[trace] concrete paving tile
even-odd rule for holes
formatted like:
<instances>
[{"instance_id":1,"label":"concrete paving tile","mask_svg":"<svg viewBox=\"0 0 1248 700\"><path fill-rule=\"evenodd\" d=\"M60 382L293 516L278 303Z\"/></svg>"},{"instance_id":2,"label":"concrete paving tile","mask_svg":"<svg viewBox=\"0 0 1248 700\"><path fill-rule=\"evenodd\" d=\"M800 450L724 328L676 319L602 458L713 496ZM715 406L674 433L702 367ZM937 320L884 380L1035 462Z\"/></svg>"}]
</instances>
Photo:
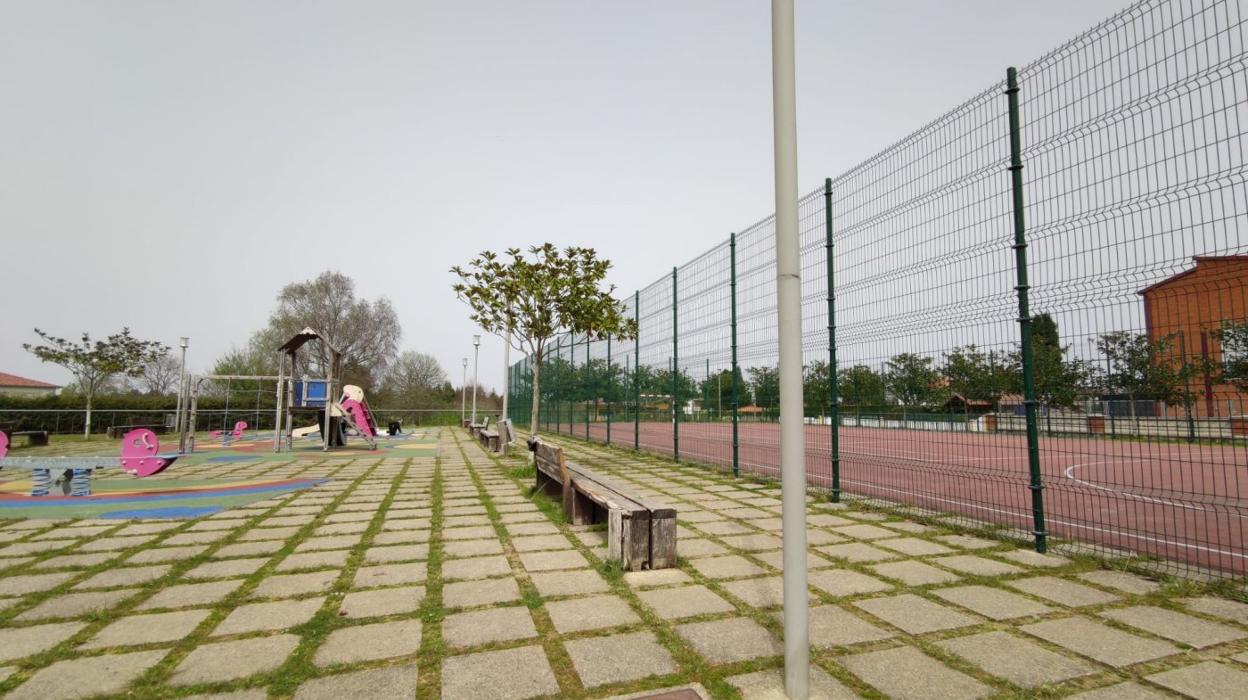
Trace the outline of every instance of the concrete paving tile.
<instances>
[{"instance_id":1,"label":"concrete paving tile","mask_svg":"<svg viewBox=\"0 0 1248 700\"><path fill-rule=\"evenodd\" d=\"M768 571L738 554L718 557L707 557L689 561L689 564L702 575L712 579L725 579L761 575Z\"/></svg>"},{"instance_id":2,"label":"concrete paving tile","mask_svg":"<svg viewBox=\"0 0 1248 700\"><path fill-rule=\"evenodd\" d=\"M268 558L248 558L246 559L236 559L208 562L195 567L186 573L185 577L195 579L230 578L234 577L247 576L258 570L268 562Z\"/></svg>"},{"instance_id":3,"label":"concrete paving tile","mask_svg":"<svg viewBox=\"0 0 1248 700\"><path fill-rule=\"evenodd\" d=\"M1185 598L1178 601L1190 609L1208 615L1227 619L1248 626L1248 605L1218 597L1210 596L1203 596L1196 598Z\"/></svg>"},{"instance_id":4,"label":"concrete paving tile","mask_svg":"<svg viewBox=\"0 0 1248 700\"><path fill-rule=\"evenodd\" d=\"M138 606L137 610L146 610L162 608L179 608L193 606L214 605L236 590L244 583L244 579L231 579L222 581L176 585L163 588Z\"/></svg>"},{"instance_id":5,"label":"concrete paving tile","mask_svg":"<svg viewBox=\"0 0 1248 700\"><path fill-rule=\"evenodd\" d=\"M77 548L76 552L118 551L137 547L157 539L155 535L142 535L140 536L118 537L110 537L100 538L84 543ZM45 550L54 549L60 546L56 543L49 542ZM9 547L6 551L13 548Z\"/></svg>"},{"instance_id":6,"label":"concrete paving tile","mask_svg":"<svg viewBox=\"0 0 1248 700\"><path fill-rule=\"evenodd\" d=\"M525 552L568 549L574 548L572 544L563 534L541 535L513 537L511 541L514 549L518 552Z\"/></svg>"},{"instance_id":7,"label":"concrete paving tile","mask_svg":"<svg viewBox=\"0 0 1248 700\"><path fill-rule=\"evenodd\" d=\"M809 610L809 637L812 645L818 647L842 646L883 640L895 636L892 632L871 624L846 610L834 605L814 605ZM777 619L782 623L783 611L774 613Z\"/></svg>"},{"instance_id":8,"label":"concrete paving tile","mask_svg":"<svg viewBox=\"0 0 1248 700\"><path fill-rule=\"evenodd\" d=\"M822 545L848 542L851 541L842 536L834 534L825 530L812 529L807 531L807 543L810 547Z\"/></svg>"},{"instance_id":9,"label":"concrete paving tile","mask_svg":"<svg viewBox=\"0 0 1248 700\"><path fill-rule=\"evenodd\" d=\"M1202 648L1248 637L1248 633L1225 624L1220 624L1159 607L1147 606L1132 606L1106 610L1098 613L1103 617L1149 632L1155 635L1197 648Z\"/></svg>"},{"instance_id":10,"label":"concrete paving tile","mask_svg":"<svg viewBox=\"0 0 1248 700\"><path fill-rule=\"evenodd\" d=\"M276 570L281 571L291 571L305 569L330 568L342 568L351 554L350 550L329 550L322 551L294 553L286 557L277 565Z\"/></svg>"},{"instance_id":11,"label":"concrete paving tile","mask_svg":"<svg viewBox=\"0 0 1248 700\"><path fill-rule=\"evenodd\" d=\"M201 683L222 682L244 678L278 668L298 645L300 637L290 634L279 634L264 637L252 638L199 645L186 656L176 668L168 682L173 685L192 685Z\"/></svg>"},{"instance_id":12,"label":"concrete paving tile","mask_svg":"<svg viewBox=\"0 0 1248 700\"><path fill-rule=\"evenodd\" d=\"M678 555L684 558L690 559L707 556L712 556L730 553L728 549L716 543L704 538L696 538L687 540L682 539L678 543Z\"/></svg>"},{"instance_id":13,"label":"concrete paving tile","mask_svg":"<svg viewBox=\"0 0 1248 700\"><path fill-rule=\"evenodd\" d=\"M571 569L589 567L589 562L580 552L573 550L566 551L538 552L527 552L519 555L522 564L526 570L532 572L541 571Z\"/></svg>"},{"instance_id":14,"label":"concrete paving tile","mask_svg":"<svg viewBox=\"0 0 1248 700\"><path fill-rule=\"evenodd\" d=\"M501 541L495 538L489 539L454 541L444 542L444 552L449 558L479 556L483 555L502 554L504 550Z\"/></svg>"},{"instance_id":15,"label":"concrete paving tile","mask_svg":"<svg viewBox=\"0 0 1248 700\"><path fill-rule=\"evenodd\" d=\"M1158 582L1125 572L1110 570L1098 570L1079 574L1079 578L1095 584L1119 590L1127 593L1141 595L1155 592L1161 588Z\"/></svg>"},{"instance_id":16,"label":"concrete paving tile","mask_svg":"<svg viewBox=\"0 0 1248 700\"><path fill-rule=\"evenodd\" d=\"M806 519L808 526L821 527L827 528L849 526L856 525L855 521L836 515L825 513L814 514L808 515Z\"/></svg>"},{"instance_id":17,"label":"concrete paving tile","mask_svg":"<svg viewBox=\"0 0 1248 700\"><path fill-rule=\"evenodd\" d=\"M69 638L85 627L87 623L75 621L14 628L0 628L0 662L20 659L52 648Z\"/></svg>"},{"instance_id":18,"label":"concrete paving tile","mask_svg":"<svg viewBox=\"0 0 1248 700\"><path fill-rule=\"evenodd\" d=\"M84 644L81 648L88 649L172 642L185 638L211 613L207 610L187 610L171 612L128 616L111 623Z\"/></svg>"},{"instance_id":19,"label":"concrete paving tile","mask_svg":"<svg viewBox=\"0 0 1248 700\"><path fill-rule=\"evenodd\" d=\"M249 595L253 598L282 598L314 593L321 593L327 591L335 582L340 575L340 571L330 570L296 574L273 575L263 579Z\"/></svg>"},{"instance_id":20,"label":"concrete paving tile","mask_svg":"<svg viewBox=\"0 0 1248 700\"><path fill-rule=\"evenodd\" d=\"M945 544L964 549L976 550L989 549L1000 546L1002 543L998 541L960 534L935 536L935 539Z\"/></svg>"},{"instance_id":21,"label":"concrete paving tile","mask_svg":"<svg viewBox=\"0 0 1248 700\"><path fill-rule=\"evenodd\" d=\"M531 578L540 595L547 597L563 596L605 592L609 590L608 583L594 570L575 570L531 574ZM667 569L654 572L675 571L684 574L675 569ZM650 572L629 572L633 573L652 573ZM625 574L626 579L630 574Z\"/></svg>"},{"instance_id":22,"label":"concrete paving tile","mask_svg":"<svg viewBox=\"0 0 1248 700\"><path fill-rule=\"evenodd\" d=\"M946 607L912 594L904 594L895 596L857 601L853 605L911 634L923 634L929 632L953 629L980 624L982 620Z\"/></svg>"},{"instance_id":23,"label":"concrete paving tile","mask_svg":"<svg viewBox=\"0 0 1248 700\"><path fill-rule=\"evenodd\" d=\"M428 544L409 544L393 546L374 546L365 550L365 563L388 563L418 560L424 560L428 558L429 548Z\"/></svg>"},{"instance_id":24,"label":"concrete paving tile","mask_svg":"<svg viewBox=\"0 0 1248 700\"><path fill-rule=\"evenodd\" d=\"M304 623L311 619L324 603L324 597L300 600L286 600L244 604L233 611L212 631L212 637L250 632L285 629Z\"/></svg>"},{"instance_id":25,"label":"concrete paving tile","mask_svg":"<svg viewBox=\"0 0 1248 700\"><path fill-rule=\"evenodd\" d=\"M415 619L351 626L335 630L328 635L313 657L314 663L319 666L354 663L412 655L418 651L421 643L422 621Z\"/></svg>"},{"instance_id":26,"label":"concrete paving tile","mask_svg":"<svg viewBox=\"0 0 1248 700\"><path fill-rule=\"evenodd\" d=\"M317 678L306 681L297 688L293 700L340 700L346 698L353 700L386 700L415 697L418 673L416 665L403 665L363 670Z\"/></svg>"},{"instance_id":27,"label":"concrete paving tile","mask_svg":"<svg viewBox=\"0 0 1248 700\"><path fill-rule=\"evenodd\" d=\"M867 544L854 542L843 544L816 547L815 551L830 557L854 563L874 562L892 560L900 558L899 554L878 548Z\"/></svg>"},{"instance_id":28,"label":"concrete paving tile","mask_svg":"<svg viewBox=\"0 0 1248 700\"><path fill-rule=\"evenodd\" d=\"M845 569L824 569L808 573L808 580L810 585L833 596L846 596L892 590L892 585L861 573Z\"/></svg>"},{"instance_id":29,"label":"concrete paving tile","mask_svg":"<svg viewBox=\"0 0 1248 700\"><path fill-rule=\"evenodd\" d=\"M676 665L669 652L659 644L651 632L644 631L627 634L588 638L564 642L577 674L585 687L591 688L606 684L637 680L642 678L665 675L677 671Z\"/></svg>"},{"instance_id":30,"label":"concrete paving tile","mask_svg":"<svg viewBox=\"0 0 1248 700\"><path fill-rule=\"evenodd\" d=\"M784 602L783 583L783 576L770 576L766 577L737 580L722 584L725 590L750 606L756 608L770 608L782 606Z\"/></svg>"},{"instance_id":31,"label":"concrete paving tile","mask_svg":"<svg viewBox=\"0 0 1248 700\"><path fill-rule=\"evenodd\" d=\"M79 574L72 572L61 572L44 574L11 576L4 578L0 578L0 596L18 596L36 592L41 592L55 587L73 578Z\"/></svg>"},{"instance_id":32,"label":"concrete paving tile","mask_svg":"<svg viewBox=\"0 0 1248 700\"><path fill-rule=\"evenodd\" d=\"M860 540L875 540L896 537L898 532L869 524L857 524L831 528L832 532L850 538Z\"/></svg>"},{"instance_id":33,"label":"concrete paving tile","mask_svg":"<svg viewBox=\"0 0 1248 700\"><path fill-rule=\"evenodd\" d=\"M900 581L909 586L919 586L954 582L960 580L960 576L915 560L904 560L902 561L879 564L867 567L878 575Z\"/></svg>"},{"instance_id":34,"label":"concrete paving tile","mask_svg":"<svg viewBox=\"0 0 1248 700\"><path fill-rule=\"evenodd\" d=\"M783 672L778 670L765 670L726 678L727 682L736 688L744 700L787 700L788 696L785 689L785 680ZM808 700L849 700L859 697L837 680L818 667L812 665L809 670Z\"/></svg>"},{"instance_id":35,"label":"concrete paving tile","mask_svg":"<svg viewBox=\"0 0 1248 700\"><path fill-rule=\"evenodd\" d=\"M1223 698L1241 697L1248 685L1248 672L1226 664L1210 661L1146 676L1147 680L1188 697L1198 700L1219 700Z\"/></svg>"},{"instance_id":36,"label":"concrete paving tile","mask_svg":"<svg viewBox=\"0 0 1248 700\"><path fill-rule=\"evenodd\" d=\"M165 564L147 566L110 568L72 586L74 590L140 585L160 578L167 574L171 569L173 565Z\"/></svg>"},{"instance_id":37,"label":"concrete paving tile","mask_svg":"<svg viewBox=\"0 0 1248 700\"><path fill-rule=\"evenodd\" d=\"M1042 554L1028 549L1017 549L999 553L995 555L1022 565L1040 568L1056 568L1065 566L1071 563L1067 558L1051 554Z\"/></svg>"},{"instance_id":38,"label":"concrete paving tile","mask_svg":"<svg viewBox=\"0 0 1248 700\"><path fill-rule=\"evenodd\" d=\"M1021 573L1025 570L1014 565L974 555L956 555L933 558L929 562L971 575L988 576L997 576Z\"/></svg>"},{"instance_id":39,"label":"concrete paving tile","mask_svg":"<svg viewBox=\"0 0 1248 700\"><path fill-rule=\"evenodd\" d=\"M468 607L520 600L520 592L516 581L513 577L449 583L443 587L443 603L448 607Z\"/></svg>"},{"instance_id":40,"label":"concrete paving tile","mask_svg":"<svg viewBox=\"0 0 1248 700\"><path fill-rule=\"evenodd\" d=\"M974 585L933 590L933 594L943 599L994 620L1004 620L1050 613L1057 609L1042 604L1022 596L992 587Z\"/></svg>"},{"instance_id":41,"label":"concrete paving tile","mask_svg":"<svg viewBox=\"0 0 1248 700\"><path fill-rule=\"evenodd\" d=\"M425 588L421 586L407 586L394 588L350 592L344 596L338 612L341 617L362 618L411 613L418 610L425 594Z\"/></svg>"},{"instance_id":42,"label":"concrete paving tile","mask_svg":"<svg viewBox=\"0 0 1248 700\"><path fill-rule=\"evenodd\" d=\"M693 579L680 569L670 568L664 569L627 572L623 575L625 582L632 587L642 589L677 584L691 583Z\"/></svg>"},{"instance_id":43,"label":"concrete paving tile","mask_svg":"<svg viewBox=\"0 0 1248 700\"><path fill-rule=\"evenodd\" d=\"M212 553L212 558L219 559L238 557L255 557L261 555L271 555L283 548L286 544L284 540L262 540L260 541L245 542L222 546Z\"/></svg>"},{"instance_id":44,"label":"concrete paving tile","mask_svg":"<svg viewBox=\"0 0 1248 700\"><path fill-rule=\"evenodd\" d=\"M1069 607L1082 607L1109 603L1119 600L1119 596L1088 586L1057 577L1042 576L1008 581L1006 585L1029 594Z\"/></svg>"},{"instance_id":45,"label":"concrete paving tile","mask_svg":"<svg viewBox=\"0 0 1248 700\"><path fill-rule=\"evenodd\" d=\"M448 560L443 563L442 576L444 580L475 579L503 575L509 575L513 573L508 560L505 556L497 555L462 559Z\"/></svg>"},{"instance_id":46,"label":"concrete paving tile","mask_svg":"<svg viewBox=\"0 0 1248 700\"><path fill-rule=\"evenodd\" d=\"M301 528L295 527L273 528L268 528L258 527L250 530L239 536L238 541L242 542L268 540L286 540L298 533Z\"/></svg>"},{"instance_id":47,"label":"concrete paving tile","mask_svg":"<svg viewBox=\"0 0 1248 700\"><path fill-rule=\"evenodd\" d=\"M1034 635L1052 643L1110 666L1118 668L1171 655L1180 652L1179 648L1167 643L1141 637L1118 630L1082 617L1074 617L1035 623L1018 627L1021 631Z\"/></svg>"},{"instance_id":48,"label":"concrete paving tile","mask_svg":"<svg viewBox=\"0 0 1248 700\"><path fill-rule=\"evenodd\" d=\"M171 535L163 540L162 544L173 546L209 544L222 540L228 537L231 533L223 531L217 531L215 532L184 532Z\"/></svg>"},{"instance_id":49,"label":"concrete paving tile","mask_svg":"<svg viewBox=\"0 0 1248 700\"><path fill-rule=\"evenodd\" d=\"M895 648L841 657L837 660L852 673L887 696L899 700L926 700L930 698L941 698L945 700L969 700L993 694L992 688L931 658L913 647L903 646Z\"/></svg>"},{"instance_id":50,"label":"concrete paving tile","mask_svg":"<svg viewBox=\"0 0 1248 700\"><path fill-rule=\"evenodd\" d=\"M412 563L372 565L359 567L352 584L352 588L367 588L418 583L425 580L427 571L426 562L414 562Z\"/></svg>"},{"instance_id":51,"label":"concrete paving tile","mask_svg":"<svg viewBox=\"0 0 1248 700\"><path fill-rule=\"evenodd\" d=\"M443 621L442 632L444 641L452 648L464 648L490 643L520 640L536 637L537 633L529 609L523 606L513 606L473 611L448 615Z\"/></svg>"},{"instance_id":52,"label":"concrete paving tile","mask_svg":"<svg viewBox=\"0 0 1248 700\"><path fill-rule=\"evenodd\" d=\"M946 554L954 552L952 548L924 539L912 537L901 537L903 538L873 540L873 545L911 556L924 556Z\"/></svg>"},{"instance_id":53,"label":"concrete paving tile","mask_svg":"<svg viewBox=\"0 0 1248 700\"><path fill-rule=\"evenodd\" d=\"M751 534L724 537L720 538L721 542L732 548L750 552L781 548L783 544L781 538L767 534Z\"/></svg>"},{"instance_id":54,"label":"concrete paving tile","mask_svg":"<svg viewBox=\"0 0 1248 700\"><path fill-rule=\"evenodd\" d=\"M492 525L484 525L482 526L448 528L443 530L443 536L444 540L467 540L488 538L497 536Z\"/></svg>"},{"instance_id":55,"label":"concrete paving tile","mask_svg":"<svg viewBox=\"0 0 1248 700\"><path fill-rule=\"evenodd\" d=\"M77 617L88 613L110 609L123 601L135 595L140 589L119 589L117 590L68 593L50 598L35 607L16 616L15 620L22 621Z\"/></svg>"},{"instance_id":56,"label":"concrete paving tile","mask_svg":"<svg viewBox=\"0 0 1248 700\"><path fill-rule=\"evenodd\" d=\"M442 697L446 700L516 700L559 693L559 686L541 647L535 645L510 649L447 657L442 664Z\"/></svg>"},{"instance_id":57,"label":"concrete paving tile","mask_svg":"<svg viewBox=\"0 0 1248 700\"><path fill-rule=\"evenodd\" d=\"M579 598L546 603L546 609L556 630L562 634L634 624L641 621L624 600L614 595L597 595L584 598Z\"/></svg>"},{"instance_id":58,"label":"concrete paving tile","mask_svg":"<svg viewBox=\"0 0 1248 700\"><path fill-rule=\"evenodd\" d=\"M36 563L31 567L36 570L70 568L90 568L116 558L119 553L111 552L97 552L99 553L76 554L66 554L52 557Z\"/></svg>"},{"instance_id":59,"label":"concrete paving tile","mask_svg":"<svg viewBox=\"0 0 1248 700\"><path fill-rule=\"evenodd\" d=\"M155 665L167 654L169 650L155 650L97 656L58 661L41 670L5 697L17 700L69 700L121 692L148 669Z\"/></svg>"},{"instance_id":60,"label":"concrete paving tile","mask_svg":"<svg viewBox=\"0 0 1248 700\"><path fill-rule=\"evenodd\" d=\"M1024 639L1004 632L996 631L943 640L934 643L947 651L963 658L991 674L1005 679L1017 685L1028 688L1048 683L1054 683L1097 672L1096 668L1085 662L1056 653Z\"/></svg>"},{"instance_id":61,"label":"concrete paving tile","mask_svg":"<svg viewBox=\"0 0 1248 700\"><path fill-rule=\"evenodd\" d=\"M690 644L701 655L714 664L727 663L783 654L783 645L763 627L746 618L731 618L727 619L683 624L676 627L676 632Z\"/></svg>"},{"instance_id":62,"label":"concrete paving tile","mask_svg":"<svg viewBox=\"0 0 1248 700\"><path fill-rule=\"evenodd\" d=\"M714 520L695 524L696 529L708 534L717 536L749 534L756 531L751 528L734 521L724 520Z\"/></svg>"},{"instance_id":63,"label":"concrete paving tile","mask_svg":"<svg viewBox=\"0 0 1248 700\"><path fill-rule=\"evenodd\" d=\"M1109 686L1087 691L1069 696L1069 700L1165 700L1171 696L1166 695L1152 689L1130 682L1123 682Z\"/></svg>"},{"instance_id":64,"label":"concrete paving tile","mask_svg":"<svg viewBox=\"0 0 1248 700\"><path fill-rule=\"evenodd\" d=\"M697 585L642 591L637 596L662 619L678 619L707 614L730 612L734 609L732 605L705 586Z\"/></svg>"},{"instance_id":65,"label":"concrete paving tile","mask_svg":"<svg viewBox=\"0 0 1248 700\"><path fill-rule=\"evenodd\" d=\"M406 531L398 531L380 532L375 535L372 541L373 546L382 545L412 544L421 543L428 543L432 533L428 530L408 530Z\"/></svg>"}]
</instances>

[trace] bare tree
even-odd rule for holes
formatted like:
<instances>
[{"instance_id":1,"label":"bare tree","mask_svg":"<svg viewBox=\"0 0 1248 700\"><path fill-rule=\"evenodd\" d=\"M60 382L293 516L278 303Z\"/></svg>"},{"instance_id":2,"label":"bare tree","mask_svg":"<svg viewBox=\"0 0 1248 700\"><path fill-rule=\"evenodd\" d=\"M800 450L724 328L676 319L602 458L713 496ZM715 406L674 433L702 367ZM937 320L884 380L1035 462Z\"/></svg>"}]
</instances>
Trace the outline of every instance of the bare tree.
<instances>
[{"instance_id":1,"label":"bare tree","mask_svg":"<svg viewBox=\"0 0 1248 700\"><path fill-rule=\"evenodd\" d=\"M173 394L178 386L180 365L179 360L169 353L167 353L159 358L144 365L142 373L137 379L138 386L147 393L153 395L166 395Z\"/></svg>"},{"instance_id":2,"label":"bare tree","mask_svg":"<svg viewBox=\"0 0 1248 700\"><path fill-rule=\"evenodd\" d=\"M396 313L389 300L384 297L371 301L356 298L354 280L337 271L325 271L314 279L287 284L277 297L278 304L267 324L251 341L253 352L274 353L281 344L304 328L311 327L347 357L346 379L369 386L376 381L396 355L401 329ZM307 346L314 354L311 358L312 370L322 375L326 373L330 359L317 342Z\"/></svg>"}]
</instances>

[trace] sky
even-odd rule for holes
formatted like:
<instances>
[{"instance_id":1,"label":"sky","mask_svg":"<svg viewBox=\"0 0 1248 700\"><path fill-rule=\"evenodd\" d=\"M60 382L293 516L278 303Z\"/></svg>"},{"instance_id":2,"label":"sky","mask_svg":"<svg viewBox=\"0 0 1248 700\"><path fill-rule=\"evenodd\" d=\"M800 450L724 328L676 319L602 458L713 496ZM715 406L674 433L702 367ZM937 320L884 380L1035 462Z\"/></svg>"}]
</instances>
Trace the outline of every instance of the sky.
<instances>
[{"instance_id":1,"label":"sky","mask_svg":"<svg viewBox=\"0 0 1248 700\"><path fill-rule=\"evenodd\" d=\"M451 268L484 251L536 244L589 245L615 264L609 278L625 296L773 211L770 4L762 0L350 2L0 0L0 300L0 371L64 385L70 375L22 350L37 327L61 336L105 336L128 326L136 336L176 346L179 336L191 337L188 367L199 373L265 323L281 287L334 268L352 277L362 298L389 297L403 326L402 348L433 354L457 386L476 331L451 291ZM799 178L802 193L871 156L1001 79L1007 66L1026 64L1126 6L1121 0L848 0L798 1L796 38ZM502 385L503 341L487 335L480 348L479 382L486 387Z\"/></svg>"}]
</instances>

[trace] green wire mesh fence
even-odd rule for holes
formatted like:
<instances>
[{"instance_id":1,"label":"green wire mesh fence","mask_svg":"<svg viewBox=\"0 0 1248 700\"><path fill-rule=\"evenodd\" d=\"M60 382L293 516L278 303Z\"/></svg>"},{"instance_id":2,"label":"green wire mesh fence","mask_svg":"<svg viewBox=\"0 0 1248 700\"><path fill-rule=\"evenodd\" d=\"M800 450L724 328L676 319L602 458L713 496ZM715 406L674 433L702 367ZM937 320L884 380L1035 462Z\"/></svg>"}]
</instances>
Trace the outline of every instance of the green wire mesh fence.
<instances>
[{"instance_id":1,"label":"green wire mesh fence","mask_svg":"<svg viewBox=\"0 0 1248 700\"><path fill-rule=\"evenodd\" d=\"M1239 576L1248 573L1248 255L1244 125L1248 123L1243 6L1234 1L1158 0L1139 2L1016 73L1018 91L997 84L800 200L808 482L813 486L968 525L999 529L1057 548L1133 556L1158 568ZM539 428L749 474L779 476L774 220L769 216L624 300L639 322L639 338L595 342L564 335L542 365ZM522 427L530 420L532 357L510 371L511 418Z\"/></svg>"}]
</instances>

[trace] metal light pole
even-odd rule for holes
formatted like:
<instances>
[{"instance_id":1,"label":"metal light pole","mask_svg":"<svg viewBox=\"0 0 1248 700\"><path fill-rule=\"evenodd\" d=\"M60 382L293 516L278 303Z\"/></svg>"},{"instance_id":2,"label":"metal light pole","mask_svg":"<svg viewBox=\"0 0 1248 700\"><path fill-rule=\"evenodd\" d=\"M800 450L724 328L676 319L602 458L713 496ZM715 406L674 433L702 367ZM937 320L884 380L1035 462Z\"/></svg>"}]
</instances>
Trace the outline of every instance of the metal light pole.
<instances>
[{"instance_id":1,"label":"metal light pole","mask_svg":"<svg viewBox=\"0 0 1248 700\"><path fill-rule=\"evenodd\" d=\"M463 371L463 377L461 383L461 425L464 421L466 416L466 394L467 390L466 373L466 369L468 364L468 360L466 357L462 359Z\"/></svg>"},{"instance_id":2,"label":"metal light pole","mask_svg":"<svg viewBox=\"0 0 1248 700\"><path fill-rule=\"evenodd\" d=\"M474 354L473 367L474 367L473 384L473 395L471 421L474 425L477 423L477 403L478 381L478 364L480 340L480 335L473 335Z\"/></svg>"},{"instance_id":3,"label":"metal light pole","mask_svg":"<svg viewBox=\"0 0 1248 700\"><path fill-rule=\"evenodd\" d=\"M780 450L782 493L785 690L789 698L807 700L809 692L809 659L805 500L806 488L802 370L800 258L797 217L798 213L794 41L794 0L772 0L773 115L775 166L775 236L777 271L780 402Z\"/></svg>"},{"instance_id":4,"label":"metal light pole","mask_svg":"<svg viewBox=\"0 0 1248 700\"><path fill-rule=\"evenodd\" d=\"M504 390L502 408L502 418L505 419L509 418L508 408L510 388L510 364L509 360L510 340L510 331L504 337L504 371L503 375L504 381Z\"/></svg>"},{"instance_id":5,"label":"metal light pole","mask_svg":"<svg viewBox=\"0 0 1248 700\"><path fill-rule=\"evenodd\" d=\"M176 405L175 420L175 429L179 436L179 453L185 450L185 443L183 415L184 399L186 388L186 376L185 372L186 356L187 350L189 346L189 337L179 337L179 343L181 350L181 358L179 372L179 376L178 393Z\"/></svg>"}]
</instances>

